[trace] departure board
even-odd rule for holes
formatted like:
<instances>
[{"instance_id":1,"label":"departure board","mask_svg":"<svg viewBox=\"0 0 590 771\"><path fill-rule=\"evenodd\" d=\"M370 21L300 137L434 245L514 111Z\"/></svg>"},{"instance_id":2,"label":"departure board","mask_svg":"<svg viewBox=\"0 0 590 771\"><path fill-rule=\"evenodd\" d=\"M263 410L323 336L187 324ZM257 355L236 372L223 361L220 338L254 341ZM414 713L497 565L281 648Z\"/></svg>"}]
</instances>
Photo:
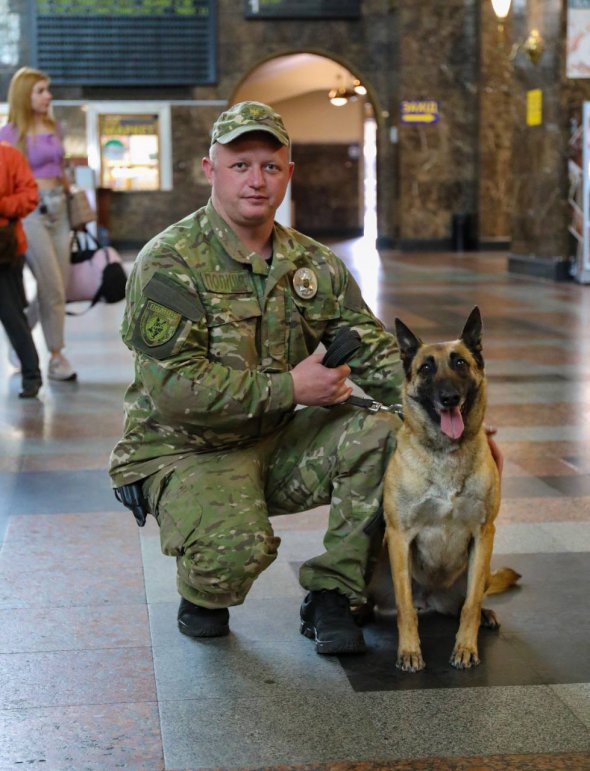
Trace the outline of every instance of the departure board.
<instances>
[{"instance_id":1,"label":"departure board","mask_svg":"<svg viewBox=\"0 0 590 771\"><path fill-rule=\"evenodd\" d=\"M360 19L360 0L244 0L244 14L246 19Z\"/></svg>"},{"instance_id":2,"label":"departure board","mask_svg":"<svg viewBox=\"0 0 590 771\"><path fill-rule=\"evenodd\" d=\"M215 0L86 0L36 0L36 66L49 74L56 85L115 86L205 85L216 81L215 55L216 29Z\"/></svg>"}]
</instances>

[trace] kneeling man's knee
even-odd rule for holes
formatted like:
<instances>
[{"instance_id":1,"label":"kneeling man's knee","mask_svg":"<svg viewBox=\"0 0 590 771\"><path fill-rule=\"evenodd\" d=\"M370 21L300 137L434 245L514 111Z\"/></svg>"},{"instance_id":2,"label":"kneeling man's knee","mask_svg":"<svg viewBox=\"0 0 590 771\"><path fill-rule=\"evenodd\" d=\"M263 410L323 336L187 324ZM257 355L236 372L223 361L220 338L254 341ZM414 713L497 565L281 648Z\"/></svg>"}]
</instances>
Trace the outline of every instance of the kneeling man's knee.
<instances>
[{"instance_id":1,"label":"kneeling man's knee","mask_svg":"<svg viewBox=\"0 0 590 771\"><path fill-rule=\"evenodd\" d=\"M243 532L239 533L234 530L227 533L209 534L191 546L179 559L178 567L180 577L194 589L217 606L240 604L245 598L254 581L276 558L280 539L270 531Z\"/></svg>"}]
</instances>

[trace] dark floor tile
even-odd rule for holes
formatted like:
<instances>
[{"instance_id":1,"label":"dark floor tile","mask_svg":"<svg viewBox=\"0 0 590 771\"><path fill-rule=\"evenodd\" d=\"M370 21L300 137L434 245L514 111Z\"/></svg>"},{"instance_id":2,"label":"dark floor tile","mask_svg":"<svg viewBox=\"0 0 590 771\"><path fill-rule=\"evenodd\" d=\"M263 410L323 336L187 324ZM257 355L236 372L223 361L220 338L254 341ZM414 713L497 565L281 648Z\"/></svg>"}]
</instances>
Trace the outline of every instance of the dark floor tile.
<instances>
[{"instance_id":1,"label":"dark floor tile","mask_svg":"<svg viewBox=\"0 0 590 771\"><path fill-rule=\"evenodd\" d=\"M562 382L571 379L564 375L559 373L542 373L528 374L524 373L520 374L496 374L487 372L487 379L489 383L541 383Z\"/></svg>"},{"instance_id":2,"label":"dark floor tile","mask_svg":"<svg viewBox=\"0 0 590 771\"><path fill-rule=\"evenodd\" d=\"M117 510L120 506L114 498L108 474L105 470L93 470L22 472L17 474L0 473L0 518L20 514L35 514L100 511Z\"/></svg>"},{"instance_id":3,"label":"dark floor tile","mask_svg":"<svg viewBox=\"0 0 590 771\"><path fill-rule=\"evenodd\" d=\"M568 493L546 483L544 478L539 478L531 476L522 476L518 477L507 477L502 479L502 500L514 498L546 498L563 496L568 494Z\"/></svg>"},{"instance_id":4,"label":"dark floor tile","mask_svg":"<svg viewBox=\"0 0 590 771\"><path fill-rule=\"evenodd\" d=\"M590 457L588 456L578 455L580 456L570 456L562 458L564 461L572 466L576 469L581 472L590 472Z\"/></svg>"},{"instance_id":5,"label":"dark floor tile","mask_svg":"<svg viewBox=\"0 0 590 771\"><path fill-rule=\"evenodd\" d=\"M590 474L582 474L574 476L546 476L541 478L544 483L564 495L571 496L590 496Z\"/></svg>"},{"instance_id":6,"label":"dark floor tile","mask_svg":"<svg viewBox=\"0 0 590 771\"><path fill-rule=\"evenodd\" d=\"M365 656L339 658L355 691L407 690L435 688L452 688L590 682L590 658L587 654L590 621L584 610L587 606L587 588L590 584L590 553L563 554L534 554L502 555L501 565L509 565L522 575L519 586L502 595L487 598L484 605L495 610L501 623L500 631L481 630L479 637L480 665L470 670L456 671L448 664L459 622L428 612L420 615L420 635L426 670L413 674L402 673L395 668L397 645L397 630L395 618L379 619L364 628L369 651Z\"/></svg>"},{"instance_id":7,"label":"dark floor tile","mask_svg":"<svg viewBox=\"0 0 590 771\"><path fill-rule=\"evenodd\" d=\"M571 497L537 498L533 499L525 498L502 500L499 518L502 523L515 522L535 522L540 523L545 522L590 521L590 496L584 497Z\"/></svg>"}]
</instances>

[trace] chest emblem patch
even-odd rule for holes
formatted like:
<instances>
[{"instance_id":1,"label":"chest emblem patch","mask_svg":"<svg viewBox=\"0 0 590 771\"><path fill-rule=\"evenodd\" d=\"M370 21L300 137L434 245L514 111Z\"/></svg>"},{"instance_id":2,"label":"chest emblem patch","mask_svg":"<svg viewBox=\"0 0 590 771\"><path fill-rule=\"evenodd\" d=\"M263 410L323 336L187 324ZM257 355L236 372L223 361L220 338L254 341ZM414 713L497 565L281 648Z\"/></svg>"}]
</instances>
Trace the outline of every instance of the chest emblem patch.
<instances>
[{"instance_id":1,"label":"chest emblem patch","mask_svg":"<svg viewBox=\"0 0 590 771\"><path fill-rule=\"evenodd\" d=\"M317 294L318 288L317 278L314 272L308 268L299 268L293 276L293 287L297 295L303 299L311 299Z\"/></svg>"},{"instance_id":2,"label":"chest emblem patch","mask_svg":"<svg viewBox=\"0 0 590 771\"><path fill-rule=\"evenodd\" d=\"M161 345L171 340L178 328L182 318L181 314L153 301L149 300L142 314L140 327L141 333L141 337L148 346L152 347Z\"/></svg>"}]
</instances>

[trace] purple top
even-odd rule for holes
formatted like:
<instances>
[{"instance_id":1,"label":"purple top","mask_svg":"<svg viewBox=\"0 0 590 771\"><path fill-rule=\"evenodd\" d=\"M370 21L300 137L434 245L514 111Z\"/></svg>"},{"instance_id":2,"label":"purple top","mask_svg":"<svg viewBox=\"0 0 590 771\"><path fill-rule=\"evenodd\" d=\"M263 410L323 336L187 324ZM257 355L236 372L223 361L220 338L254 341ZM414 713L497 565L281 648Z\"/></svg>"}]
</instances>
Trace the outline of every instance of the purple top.
<instances>
[{"instance_id":1,"label":"purple top","mask_svg":"<svg viewBox=\"0 0 590 771\"><path fill-rule=\"evenodd\" d=\"M26 135L27 158L32 171L35 178L63 177L64 150L60 137L55 133ZM18 132L16 128L11 122L0 128L0 140L6 141L15 146L17 142Z\"/></svg>"}]
</instances>

